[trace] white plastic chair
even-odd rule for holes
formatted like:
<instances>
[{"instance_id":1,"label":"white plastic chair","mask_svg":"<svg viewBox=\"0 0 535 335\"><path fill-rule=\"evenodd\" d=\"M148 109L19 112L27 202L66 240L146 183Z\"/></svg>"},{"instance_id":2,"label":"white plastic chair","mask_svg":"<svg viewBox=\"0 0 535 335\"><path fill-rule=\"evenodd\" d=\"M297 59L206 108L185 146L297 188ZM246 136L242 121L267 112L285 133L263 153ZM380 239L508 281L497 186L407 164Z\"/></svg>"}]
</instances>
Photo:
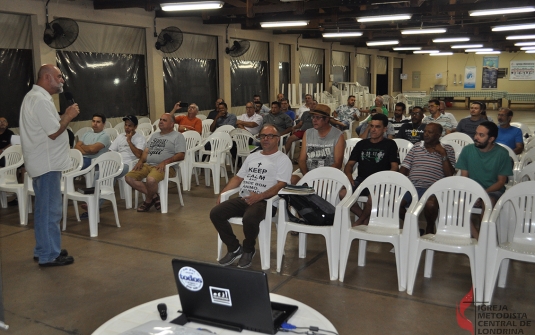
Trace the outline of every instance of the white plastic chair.
<instances>
[{"instance_id":1,"label":"white plastic chair","mask_svg":"<svg viewBox=\"0 0 535 335\"><path fill-rule=\"evenodd\" d=\"M518 172L516 184L524 182L529 180L531 181L535 181L535 164L530 164L525 166L522 170Z\"/></svg>"},{"instance_id":2,"label":"white plastic chair","mask_svg":"<svg viewBox=\"0 0 535 335\"><path fill-rule=\"evenodd\" d=\"M252 140L253 142L257 140L250 132L244 129L236 128L230 134L232 139L236 144L237 149L235 162L234 163L234 173L236 174L238 171L238 161L241 157L242 162L249 156L251 152L251 148L249 146L249 141Z\"/></svg>"},{"instance_id":3,"label":"white plastic chair","mask_svg":"<svg viewBox=\"0 0 535 335\"><path fill-rule=\"evenodd\" d=\"M128 184L127 183L125 179L125 175L117 180L118 182L120 194L121 199L125 199L125 208L127 209L131 209L132 207L132 187ZM132 161L128 164L129 166L129 170L127 171L132 171L133 167L137 164L138 160L137 159L133 161Z\"/></svg>"},{"instance_id":4,"label":"white plastic chair","mask_svg":"<svg viewBox=\"0 0 535 335\"><path fill-rule=\"evenodd\" d=\"M93 129L90 127L82 127L74 134L76 141L80 141L84 134L88 132L93 132Z\"/></svg>"},{"instance_id":5,"label":"white plastic chair","mask_svg":"<svg viewBox=\"0 0 535 335\"><path fill-rule=\"evenodd\" d=\"M515 185L504 193L496 204L489 221L487 252L487 261L485 282L484 299L485 303L490 306L497 279L499 288L505 288L509 262L512 259L526 262L535 263L535 231L532 226L535 219L535 181L528 181Z\"/></svg>"},{"instance_id":6,"label":"white plastic chair","mask_svg":"<svg viewBox=\"0 0 535 335\"><path fill-rule=\"evenodd\" d=\"M205 168L205 180L206 186L210 186L210 177L209 172L212 171L214 182L214 194L219 194L220 190L220 177L222 172L224 174L226 182L228 182L228 177L225 162L226 157L232 146L232 140L229 134L223 131L215 132L204 141L202 141L199 145L187 151L189 162L190 162L188 175L192 174L194 168ZM198 151L200 158L206 143L210 143L211 149L209 153L210 156L208 162L196 162L194 158Z\"/></svg>"},{"instance_id":7,"label":"white plastic chair","mask_svg":"<svg viewBox=\"0 0 535 335\"><path fill-rule=\"evenodd\" d=\"M64 175L65 185L65 190L63 202L63 231L66 231L68 200L73 200L75 208L77 205L77 201L82 201L87 203L88 209L88 214L90 237L94 237L98 236L98 224L100 221L99 199L105 199L112 202L117 227L120 227L114 188L114 178L122 172L123 168L122 156L119 153L110 151L103 154L94 160L92 164L87 168L83 170L69 172ZM83 175L97 167L99 171L98 179L95 180L95 189L93 194L84 194L77 192L74 183L74 178Z\"/></svg>"},{"instance_id":8,"label":"white plastic chair","mask_svg":"<svg viewBox=\"0 0 535 335\"><path fill-rule=\"evenodd\" d=\"M343 163L345 166L349 160L349 158L353 150L356 145L361 139L359 138L351 138L346 140L346 147L345 147Z\"/></svg>"},{"instance_id":9,"label":"white plastic chair","mask_svg":"<svg viewBox=\"0 0 535 335\"><path fill-rule=\"evenodd\" d=\"M483 296L487 232L489 219L492 209L492 203L486 191L474 180L464 177L453 176L441 179L434 183L422 196L413 210L409 213L410 217L408 221L409 227L403 229L409 229L409 249L407 287L407 294L412 295L420 258L423 250L426 250L424 277L431 278L432 274L433 259L434 251L465 254L469 257L472 280L476 301L481 303ZM439 215L437 219L436 229L437 233L419 236L418 218L423 210L428 199L432 194L436 196L439 206ZM470 219L475 203L480 197L485 207L478 239L471 238L470 225Z\"/></svg>"},{"instance_id":10,"label":"white plastic chair","mask_svg":"<svg viewBox=\"0 0 535 335\"><path fill-rule=\"evenodd\" d=\"M277 272L281 271L282 260L287 234L291 231L299 232L299 258L306 258L306 234L320 234L324 236L326 241L327 253L329 268L330 280L338 280L339 258L339 251L341 219L341 206L345 200L351 196L352 187L346 175L338 169L330 167L320 167L308 172L304 177L300 179L297 185L301 185L306 184L315 189L316 193L336 207L336 211L333 226L315 226L296 223L289 221L286 207L286 202L283 198L279 202L277 236ZM339 193L343 186L347 191L346 195L340 202Z\"/></svg>"},{"instance_id":11,"label":"white plastic chair","mask_svg":"<svg viewBox=\"0 0 535 335\"><path fill-rule=\"evenodd\" d=\"M214 130L214 134L216 132L225 132L229 134L230 134L231 131L235 129L235 127L231 125L222 125Z\"/></svg>"},{"instance_id":12,"label":"white plastic chair","mask_svg":"<svg viewBox=\"0 0 535 335\"><path fill-rule=\"evenodd\" d=\"M399 208L406 192L410 192L412 199L407 213L413 210L418 200L418 195L411 181L406 177L397 172L391 171L383 171L371 175L363 181L349 199L342 204L342 222L340 246L340 273L339 280L343 282L351 245L352 239L359 239L358 266L365 266L365 262L367 241L383 242L390 243L394 246L399 291L404 291L406 287L408 250L409 244L409 230L405 231L399 228ZM358 199L362 191L367 188L369 190L372 203L372 209L368 226L364 225L352 227L350 215L350 209Z\"/></svg>"},{"instance_id":13,"label":"white plastic chair","mask_svg":"<svg viewBox=\"0 0 535 335\"><path fill-rule=\"evenodd\" d=\"M286 153L285 150L285 145L284 147L285 142L289 137L291 134L292 133L288 133L281 136L280 135L279 142L279 151Z\"/></svg>"},{"instance_id":14,"label":"white plastic chair","mask_svg":"<svg viewBox=\"0 0 535 335\"><path fill-rule=\"evenodd\" d=\"M189 191L191 188L191 175L188 173L192 170L195 175L196 183L199 184L198 180L197 169L189 169L190 159L196 160L196 157L194 155L190 157L187 153L190 149L191 150L201 143L201 136L198 132L194 131L187 131L183 133L186 143L186 155L184 160L180 161L179 165L182 176L183 191Z\"/></svg>"},{"instance_id":15,"label":"white plastic chair","mask_svg":"<svg viewBox=\"0 0 535 335\"><path fill-rule=\"evenodd\" d=\"M158 119L152 123L153 128L153 132L155 132L159 130L159 119ZM138 121L138 127L139 125L139 119Z\"/></svg>"},{"instance_id":16,"label":"white plastic chair","mask_svg":"<svg viewBox=\"0 0 535 335\"><path fill-rule=\"evenodd\" d=\"M75 149L70 149L69 153L70 159L69 168L63 171L62 170L62 175L74 171L80 171L82 167L83 163L83 155L79 150ZM24 178L25 188L25 194L27 195L26 202L28 208L27 213L32 213L32 204L31 197L36 195L33 188L33 181L31 177L26 173ZM65 187L64 178L62 178L61 183L61 191L63 195L65 191ZM76 214L77 218L79 218L78 208L75 206ZM28 220L28 216L26 214L25 223L27 224Z\"/></svg>"},{"instance_id":17,"label":"white plastic chair","mask_svg":"<svg viewBox=\"0 0 535 335\"><path fill-rule=\"evenodd\" d=\"M149 125L153 122L149 119L151 118L146 117L142 117L138 119L138 125L145 123L148 123ZM157 120L158 122L160 121L158 120Z\"/></svg>"},{"instance_id":18,"label":"white plastic chair","mask_svg":"<svg viewBox=\"0 0 535 335\"><path fill-rule=\"evenodd\" d=\"M474 142L472 138L468 135L463 133L458 132L454 132L446 135L442 137L441 141L452 141L457 143L463 147L469 144L473 144Z\"/></svg>"},{"instance_id":19,"label":"white plastic chair","mask_svg":"<svg viewBox=\"0 0 535 335\"><path fill-rule=\"evenodd\" d=\"M0 199L1 207L4 208L8 207L7 201L6 192L11 192L16 193L18 202L20 223L22 226L27 224L27 206L24 183L18 183L17 176L17 170L24 162L22 152L21 145L12 145L4 150L0 157L5 159L5 167L0 167Z\"/></svg>"},{"instance_id":20,"label":"white plastic chair","mask_svg":"<svg viewBox=\"0 0 535 335\"><path fill-rule=\"evenodd\" d=\"M462 151L463 147L458 143L453 141L447 140L442 139L441 141L440 139L441 144L446 144L450 145L453 149L455 154L455 157L456 161L457 161Z\"/></svg>"},{"instance_id":21,"label":"white plastic chair","mask_svg":"<svg viewBox=\"0 0 535 335\"><path fill-rule=\"evenodd\" d=\"M140 132L146 139L154 132L154 130L151 124L146 123L142 123L137 125L136 131Z\"/></svg>"},{"instance_id":22,"label":"white plastic chair","mask_svg":"<svg viewBox=\"0 0 535 335\"><path fill-rule=\"evenodd\" d=\"M201 136L202 140L203 140L209 137L211 133L210 128L211 124L215 121L212 119L206 119L202 121L202 129Z\"/></svg>"},{"instance_id":23,"label":"white plastic chair","mask_svg":"<svg viewBox=\"0 0 535 335\"><path fill-rule=\"evenodd\" d=\"M509 179L507 184L506 185L507 189L513 186L515 182L518 178L516 174L519 172L519 161L518 157L511 148L506 145L502 143L498 143L498 145L499 145L507 150L510 158L511 158L513 165L513 175L508 178Z\"/></svg>"},{"instance_id":24,"label":"white plastic chair","mask_svg":"<svg viewBox=\"0 0 535 335\"><path fill-rule=\"evenodd\" d=\"M117 132L118 134L125 133L125 128L124 130L125 123L126 122L122 121L117 124L117 125L113 127Z\"/></svg>"},{"instance_id":25,"label":"white plastic chair","mask_svg":"<svg viewBox=\"0 0 535 335\"><path fill-rule=\"evenodd\" d=\"M116 139L118 135L118 131L112 128L105 128L103 131L109 135L111 142L112 142Z\"/></svg>"},{"instance_id":26,"label":"white plastic chair","mask_svg":"<svg viewBox=\"0 0 535 335\"><path fill-rule=\"evenodd\" d=\"M529 127L525 124L518 122L511 122L510 125L521 129L524 141L526 144L526 141L530 138L534 136L534 134ZM528 136L526 139L526 135Z\"/></svg>"},{"instance_id":27,"label":"white plastic chair","mask_svg":"<svg viewBox=\"0 0 535 335\"><path fill-rule=\"evenodd\" d=\"M197 114L197 115L196 117L200 119L202 121L207 119L207 116L203 114Z\"/></svg>"},{"instance_id":28,"label":"white plastic chair","mask_svg":"<svg viewBox=\"0 0 535 335\"><path fill-rule=\"evenodd\" d=\"M260 222L258 238L258 244L261 262L261 266L262 270L270 270L271 237L271 226L276 217L273 217L273 204L279 199L278 195L265 200L267 201L266 208L265 218ZM239 192L239 187L221 193L221 202L228 200L233 195ZM218 245L217 249L218 251L217 260L221 259L224 256L223 251L223 244L218 234ZM243 225L241 217L235 217L228 219L229 223L234 224Z\"/></svg>"},{"instance_id":29,"label":"white plastic chair","mask_svg":"<svg viewBox=\"0 0 535 335\"><path fill-rule=\"evenodd\" d=\"M399 139L397 138L393 140L395 141L398 148L398 153L400 161L401 164L410 150L413 146L413 145L410 141L403 139Z\"/></svg>"}]
</instances>

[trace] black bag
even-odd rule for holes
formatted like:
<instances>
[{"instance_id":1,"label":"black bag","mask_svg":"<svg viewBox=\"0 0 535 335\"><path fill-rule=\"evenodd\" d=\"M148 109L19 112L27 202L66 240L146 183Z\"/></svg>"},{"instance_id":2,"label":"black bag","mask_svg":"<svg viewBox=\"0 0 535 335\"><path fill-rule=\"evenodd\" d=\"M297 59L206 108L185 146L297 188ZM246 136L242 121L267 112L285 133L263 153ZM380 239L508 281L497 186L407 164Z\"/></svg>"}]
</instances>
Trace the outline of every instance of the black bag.
<instances>
[{"instance_id":1,"label":"black bag","mask_svg":"<svg viewBox=\"0 0 535 335\"><path fill-rule=\"evenodd\" d=\"M335 207L333 205L316 194L303 195L293 194L279 194L280 197L286 200L287 204L287 210L290 221L297 223L300 223L308 225L321 226L332 226L334 221L335 211ZM300 217L299 218L293 215L290 211L290 207L292 207L296 210Z\"/></svg>"}]
</instances>

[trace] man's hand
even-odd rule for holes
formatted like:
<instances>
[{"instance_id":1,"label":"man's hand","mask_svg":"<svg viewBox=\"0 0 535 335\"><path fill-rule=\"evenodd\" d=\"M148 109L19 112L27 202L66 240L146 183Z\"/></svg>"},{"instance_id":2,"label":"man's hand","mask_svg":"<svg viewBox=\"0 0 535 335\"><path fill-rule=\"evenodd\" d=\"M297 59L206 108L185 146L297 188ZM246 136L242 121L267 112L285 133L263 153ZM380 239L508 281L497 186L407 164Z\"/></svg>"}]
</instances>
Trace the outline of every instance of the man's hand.
<instances>
[{"instance_id":1,"label":"man's hand","mask_svg":"<svg viewBox=\"0 0 535 335\"><path fill-rule=\"evenodd\" d=\"M355 182L351 173L346 173L346 175L348 178L352 186L355 186Z\"/></svg>"},{"instance_id":2,"label":"man's hand","mask_svg":"<svg viewBox=\"0 0 535 335\"><path fill-rule=\"evenodd\" d=\"M132 171L140 171L143 167L144 164L140 159L133 168Z\"/></svg>"},{"instance_id":3,"label":"man's hand","mask_svg":"<svg viewBox=\"0 0 535 335\"><path fill-rule=\"evenodd\" d=\"M78 104L75 103L67 108L65 112L66 117L70 120L75 119L73 118L77 117L80 112Z\"/></svg>"},{"instance_id":4,"label":"man's hand","mask_svg":"<svg viewBox=\"0 0 535 335\"><path fill-rule=\"evenodd\" d=\"M131 143L131 140L133 136L133 133L131 132L125 132L126 139L128 143Z\"/></svg>"},{"instance_id":5,"label":"man's hand","mask_svg":"<svg viewBox=\"0 0 535 335\"><path fill-rule=\"evenodd\" d=\"M249 196L243 198L245 202L249 205L253 205L253 204L258 202L264 200L263 196L261 194L253 192L250 192Z\"/></svg>"},{"instance_id":6,"label":"man's hand","mask_svg":"<svg viewBox=\"0 0 535 335\"><path fill-rule=\"evenodd\" d=\"M441 144L440 141L434 148L435 151L439 154L444 157L447 157L447 153L445 149Z\"/></svg>"},{"instance_id":7,"label":"man's hand","mask_svg":"<svg viewBox=\"0 0 535 335\"><path fill-rule=\"evenodd\" d=\"M156 168L160 173L164 173L165 172L165 168L167 164L166 164L163 162L162 162L156 166Z\"/></svg>"}]
</instances>

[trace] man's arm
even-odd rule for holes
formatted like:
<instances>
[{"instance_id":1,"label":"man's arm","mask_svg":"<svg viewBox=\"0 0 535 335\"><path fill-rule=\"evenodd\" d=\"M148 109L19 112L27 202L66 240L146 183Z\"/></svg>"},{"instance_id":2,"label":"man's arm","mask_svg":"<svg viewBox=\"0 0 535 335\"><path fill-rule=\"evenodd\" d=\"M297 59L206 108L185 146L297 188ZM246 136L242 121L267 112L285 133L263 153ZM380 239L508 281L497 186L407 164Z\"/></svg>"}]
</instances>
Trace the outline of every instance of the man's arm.
<instances>
[{"instance_id":1,"label":"man's arm","mask_svg":"<svg viewBox=\"0 0 535 335\"><path fill-rule=\"evenodd\" d=\"M293 126L291 126L287 128L281 133L281 136L287 134L287 133L291 133L293 129Z\"/></svg>"},{"instance_id":2,"label":"man's arm","mask_svg":"<svg viewBox=\"0 0 535 335\"><path fill-rule=\"evenodd\" d=\"M249 122L240 120L237 120L236 123L237 126L241 125L245 127L252 128L259 126L260 125L253 121Z\"/></svg>"},{"instance_id":3,"label":"man's arm","mask_svg":"<svg viewBox=\"0 0 535 335\"><path fill-rule=\"evenodd\" d=\"M141 156L141 157L133 168L132 171L137 171L142 169L143 165L146 161L148 156L148 153L149 149L147 148L146 147Z\"/></svg>"},{"instance_id":4,"label":"man's arm","mask_svg":"<svg viewBox=\"0 0 535 335\"><path fill-rule=\"evenodd\" d=\"M219 204L220 202L221 194L227 191L235 188L240 186L243 180L244 179L236 175L228 182L228 183L223 189L217 199L216 204Z\"/></svg>"},{"instance_id":5,"label":"man's arm","mask_svg":"<svg viewBox=\"0 0 535 335\"><path fill-rule=\"evenodd\" d=\"M159 163L156 167L158 170L159 171L163 173L165 171L165 167L166 165L177 161L181 161L184 159L185 155L185 153L183 152L179 152L171 157Z\"/></svg>"},{"instance_id":6,"label":"man's arm","mask_svg":"<svg viewBox=\"0 0 535 335\"><path fill-rule=\"evenodd\" d=\"M352 186L354 186L354 180L352 175L356 161L350 160L349 160L345 166L344 171L344 172L348 178L351 183Z\"/></svg>"},{"instance_id":7,"label":"man's arm","mask_svg":"<svg viewBox=\"0 0 535 335\"><path fill-rule=\"evenodd\" d=\"M64 132L67 128L72 119L74 119L79 113L79 111L78 104L73 104L67 108L65 112L60 118L60 128L54 133L48 136L50 139L54 140Z\"/></svg>"},{"instance_id":8,"label":"man's arm","mask_svg":"<svg viewBox=\"0 0 535 335\"><path fill-rule=\"evenodd\" d=\"M214 132L217 127L217 123L218 119L222 116L221 115L219 112L215 117L214 120L210 126L210 131L213 132Z\"/></svg>"},{"instance_id":9,"label":"man's arm","mask_svg":"<svg viewBox=\"0 0 535 335\"><path fill-rule=\"evenodd\" d=\"M410 170L403 166L401 166L399 170L400 173L408 177L410 172Z\"/></svg>"},{"instance_id":10,"label":"man's arm","mask_svg":"<svg viewBox=\"0 0 535 335\"><path fill-rule=\"evenodd\" d=\"M126 134L126 140L133 154L139 159L143 153L143 150L135 146L135 145L132 141L132 134Z\"/></svg>"},{"instance_id":11,"label":"man's arm","mask_svg":"<svg viewBox=\"0 0 535 335\"><path fill-rule=\"evenodd\" d=\"M522 153L524 149L524 144L523 142L521 143L515 143L515 149L512 150L518 155Z\"/></svg>"},{"instance_id":12,"label":"man's arm","mask_svg":"<svg viewBox=\"0 0 535 335\"><path fill-rule=\"evenodd\" d=\"M485 191L488 193L498 191L504 187L507 182L508 178L508 176L498 175L497 178L497 182L488 187Z\"/></svg>"},{"instance_id":13,"label":"man's arm","mask_svg":"<svg viewBox=\"0 0 535 335\"><path fill-rule=\"evenodd\" d=\"M391 167L390 171L393 171L398 172L399 170L399 164L396 162L391 162Z\"/></svg>"},{"instance_id":14,"label":"man's arm","mask_svg":"<svg viewBox=\"0 0 535 335\"><path fill-rule=\"evenodd\" d=\"M445 147L444 148L440 142L434 148L437 153L441 156L442 160L442 166L445 177L453 176L455 170L451 163L446 150Z\"/></svg>"},{"instance_id":15,"label":"man's arm","mask_svg":"<svg viewBox=\"0 0 535 335\"><path fill-rule=\"evenodd\" d=\"M78 149L83 155L89 155L98 153L99 151L105 147L105 145L99 142L93 143L95 144L85 145L82 141L78 141L74 149Z\"/></svg>"},{"instance_id":16,"label":"man's arm","mask_svg":"<svg viewBox=\"0 0 535 335\"><path fill-rule=\"evenodd\" d=\"M306 133L304 133L303 136L301 145L301 149L298 161L298 165L301 173L304 175L308 172L307 166L306 164L307 156L306 137Z\"/></svg>"},{"instance_id":17,"label":"man's arm","mask_svg":"<svg viewBox=\"0 0 535 335\"><path fill-rule=\"evenodd\" d=\"M368 134L371 128L371 124L369 122L366 127L359 136L362 139L366 139L368 138Z\"/></svg>"},{"instance_id":18,"label":"man's arm","mask_svg":"<svg viewBox=\"0 0 535 335\"><path fill-rule=\"evenodd\" d=\"M330 166L337 169L341 169L343 162L344 153L346 145L345 139L343 134L341 134L339 139L334 149L334 163Z\"/></svg>"},{"instance_id":19,"label":"man's arm","mask_svg":"<svg viewBox=\"0 0 535 335\"><path fill-rule=\"evenodd\" d=\"M251 205L258 202L272 197L278 194L278 193L281 189L287 185L287 183L282 181L278 181L276 184L264 192L260 193L257 193L251 192L249 196L245 197L244 198L247 204Z\"/></svg>"}]
</instances>

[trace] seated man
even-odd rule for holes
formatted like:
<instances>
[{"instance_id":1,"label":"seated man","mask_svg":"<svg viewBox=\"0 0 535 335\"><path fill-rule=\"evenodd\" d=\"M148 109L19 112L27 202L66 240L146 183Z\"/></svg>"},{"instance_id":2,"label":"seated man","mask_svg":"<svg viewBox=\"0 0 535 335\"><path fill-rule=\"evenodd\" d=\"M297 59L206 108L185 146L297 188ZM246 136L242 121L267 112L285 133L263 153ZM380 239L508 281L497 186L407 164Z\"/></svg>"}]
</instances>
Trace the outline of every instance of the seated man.
<instances>
[{"instance_id":1,"label":"seated man","mask_svg":"<svg viewBox=\"0 0 535 335\"><path fill-rule=\"evenodd\" d=\"M223 125L231 125L236 128L236 123L237 119L236 115L228 113L228 108L226 103L222 102L223 103L220 103L218 107L218 111L219 111L210 127L210 131L213 132L218 128Z\"/></svg>"},{"instance_id":2,"label":"seated man","mask_svg":"<svg viewBox=\"0 0 535 335\"><path fill-rule=\"evenodd\" d=\"M384 137L388 123L388 119L383 113L377 113L371 117L370 126L370 138L361 140L356 144L344 169L344 174L345 172L353 187L354 192L365 178L376 172L388 170L394 171L398 171L399 161L398 149L395 141ZM358 216L358 220L352 225L368 225L371 209L371 199L369 199L362 210L356 202L352 207L351 211ZM356 179L352 178L354 167L358 162L358 175ZM346 195L343 189L340 194L342 198ZM367 191L361 195L367 195Z\"/></svg>"},{"instance_id":3,"label":"seated man","mask_svg":"<svg viewBox=\"0 0 535 335\"><path fill-rule=\"evenodd\" d=\"M255 108L253 102L247 102L246 105L246 112L238 117L236 123L236 127L239 128L244 129L248 131L253 135L257 135L259 132L263 124L263 117L255 112Z\"/></svg>"},{"instance_id":4,"label":"seated man","mask_svg":"<svg viewBox=\"0 0 535 335\"><path fill-rule=\"evenodd\" d=\"M327 105L317 104L314 110L309 111L312 117L313 128L306 130L302 140L301 152L299 156L298 163L300 169L300 173L293 173L291 183L296 184L307 172L319 167L333 167L337 169L341 169L343 163L343 159L345 147L345 140L342 131L334 127L330 123L330 118L331 110Z\"/></svg>"},{"instance_id":5,"label":"seated man","mask_svg":"<svg viewBox=\"0 0 535 335\"><path fill-rule=\"evenodd\" d=\"M96 158L108 151L111 144L111 140L109 135L103 131L106 123L106 118L103 114L95 113L92 118L92 126L93 132L86 132L82 137L80 141L75 145L75 149L78 149L83 154L83 163L82 170L88 167L92 164L92 159Z\"/></svg>"},{"instance_id":6,"label":"seated man","mask_svg":"<svg viewBox=\"0 0 535 335\"><path fill-rule=\"evenodd\" d=\"M292 143L302 139L304 135L305 131L313 127L312 117L309 111L304 111L296 125L292 127L292 135L289 136L285 144L285 153L290 154ZM310 106L311 110L315 109L317 103L314 99L313 102Z\"/></svg>"},{"instance_id":7,"label":"seated man","mask_svg":"<svg viewBox=\"0 0 535 335\"><path fill-rule=\"evenodd\" d=\"M253 97L253 101L256 105L257 102L261 104L260 109L260 114L263 116L269 114L270 110L270 108L266 106L265 106L261 103L261 99L259 95L255 94Z\"/></svg>"},{"instance_id":8,"label":"seated man","mask_svg":"<svg viewBox=\"0 0 535 335\"><path fill-rule=\"evenodd\" d=\"M428 105L430 115L427 115L422 121L422 123L426 124L431 122L438 123L442 125L444 131L442 135L443 136L450 133L454 130L452 123L453 121L447 116L441 113L440 109L440 101L436 99L431 99L433 100L429 100Z\"/></svg>"},{"instance_id":9,"label":"seated man","mask_svg":"<svg viewBox=\"0 0 535 335\"><path fill-rule=\"evenodd\" d=\"M361 128L361 132L359 133L359 137L362 139L367 139L371 137L370 130L372 129L371 120L366 124L364 124L358 128ZM386 132L384 132L384 137L389 139L393 139L395 134L395 129L393 124L389 122L388 123L386 127ZM380 109L377 107L376 109L371 111L371 116L378 114L380 114Z\"/></svg>"},{"instance_id":10,"label":"seated man","mask_svg":"<svg viewBox=\"0 0 535 335\"><path fill-rule=\"evenodd\" d=\"M211 119L214 120L216 116L219 112L218 107L220 103L225 102L222 98L217 98L215 102L215 109L209 112L207 119Z\"/></svg>"},{"instance_id":11,"label":"seated man","mask_svg":"<svg viewBox=\"0 0 535 335\"><path fill-rule=\"evenodd\" d=\"M259 230L259 224L265 218L266 204L265 200L278 194L279 190L286 186L290 181L292 165L288 157L278 150L280 136L276 128L268 124L263 126L259 136L261 143L262 151L253 153L248 156L237 174L230 180L221 193L222 193L240 186L239 197L222 202L219 196L216 206L210 211L210 218L223 242L227 246L228 252L224 257L219 260L219 264L226 266L231 264L240 257L238 267L243 268L249 267L255 254L255 245ZM235 235L228 220L233 217L242 217L244 235L243 248Z\"/></svg>"},{"instance_id":12,"label":"seated man","mask_svg":"<svg viewBox=\"0 0 535 335\"><path fill-rule=\"evenodd\" d=\"M290 109L289 103L288 99L284 98L283 97L281 101L278 102L281 104L281 112L287 114L292 120L292 121L296 119L296 115L295 112Z\"/></svg>"},{"instance_id":13,"label":"seated man","mask_svg":"<svg viewBox=\"0 0 535 335\"><path fill-rule=\"evenodd\" d=\"M183 160L185 156L186 144L184 136L174 130L174 118L169 114L164 114L160 117L159 126L160 132L154 132L138 162L129 173L126 174L125 179L130 186L144 194L146 199L137 210L139 212L147 212L154 205L157 210L161 210L160 198L158 194L158 183L165 178L165 165L175 162ZM176 174L175 169L169 169L169 176L173 178ZM146 183L141 182L146 177Z\"/></svg>"},{"instance_id":14,"label":"seated man","mask_svg":"<svg viewBox=\"0 0 535 335\"><path fill-rule=\"evenodd\" d=\"M6 118L2 117L0 117L0 153L1 155L4 151L4 150L11 146L11 138L14 133L9 129L8 128L8 122ZM5 159L3 158L1 159L0 160L0 167L4 167L5 165Z\"/></svg>"},{"instance_id":15,"label":"seated man","mask_svg":"<svg viewBox=\"0 0 535 335\"><path fill-rule=\"evenodd\" d=\"M400 128L395 138L399 138L407 140L414 144L418 142L423 141L424 137L424 131L426 124L421 123L424 116L422 108L417 106L413 108L411 114L410 112L412 122L403 124Z\"/></svg>"},{"instance_id":16,"label":"seated man","mask_svg":"<svg viewBox=\"0 0 535 335\"><path fill-rule=\"evenodd\" d=\"M443 131L442 126L437 123L430 123L425 126L424 140L414 145L409 152L401 164L400 172L409 178L413 184L420 198L432 184L440 179L451 176L455 173L455 153L453 149L450 145L440 143L440 138ZM438 203L435 196L431 196L425 204L424 213L427 223L426 230L426 234L434 234L435 221L438 216ZM402 202L400 209L400 219L405 220L405 205L411 201L411 197L408 192Z\"/></svg>"},{"instance_id":17,"label":"seated man","mask_svg":"<svg viewBox=\"0 0 535 335\"><path fill-rule=\"evenodd\" d=\"M498 129L497 125L489 121L484 121L477 127L474 139L474 144L470 144L464 147L457 161L456 168L460 170L463 177L468 177L476 181L485 189L489 196L493 206L505 191L505 186L509 176L513 175L512 166L512 162L506 149L496 144L496 139L498 135ZM479 235L479 229L472 224L471 228L472 236L477 239Z\"/></svg>"},{"instance_id":18,"label":"seated man","mask_svg":"<svg viewBox=\"0 0 535 335\"><path fill-rule=\"evenodd\" d=\"M467 134L470 138L474 138L477 128L482 122L487 121L486 117L482 113L485 109L485 104L481 102L472 102L470 106L470 116L462 119L459 121L457 126L456 131Z\"/></svg>"},{"instance_id":19,"label":"seated man","mask_svg":"<svg viewBox=\"0 0 535 335\"><path fill-rule=\"evenodd\" d=\"M312 103L314 100L311 94L305 94L305 103L297 109L296 114L296 118L300 118L302 114L306 111L310 111L312 106Z\"/></svg>"},{"instance_id":20,"label":"seated man","mask_svg":"<svg viewBox=\"0 0 535 335\"><path fill-rule=\"evenodd\" d=\"M359 120L360 113L359 109L355 105L356 100L354 95L350 95L347 100L347 105L340 105L333 113L333 118L331 119L331 123L340 130L344 130L348 129L351 122Z\"/></svg>"},{"instance_id":21,"label":"seated man","mask_svg":"<svg viewBox=\"0 0 535 335\"><path fill-rule=\"evenodd\" d=\"M190 104L188 107L187 115L174 115L177 110L180 109L180 102L175 104L173 109L168 113L175 118L175 122L178 126L178 131L182 133L186 131L197 131L200 135L202 132L202 120L196 117L199 111L198 106L194 103Z\"/></svg>"},{"instance_id":22,"label":"seated man","mask_svg":"<svg viewBox=\"0 0 535 335\"><path fill-rule=\"evenodd\" d=\"M495 143L501 143L506 145L512 149L517 155L522 153L524 149L524 144L522 130L519 128L510 125L513 116L513 112L510 108L499 108L498 117L498 121L499 125L498 132L498 136Z\"/></svg>"},{"instance_id":23,"label":"seated man","mask_svg":"<svg viewBox=\"0 0 535 335\"><path fill-rule=\"evenodd\" d=\"M400 102L395 104L394 117L390 119L389 118L389 123L393 125L395 133L394 135L397 136L399 129L405 124L409 123L411 121L408 119L404 118L404 116L406 109L406 104Z\"/></svg>"},{"instance_id":24,"label":"seated man","mask_svg":"<svg viewBox=\"0 0 535 335\"><path fill-rule=\"evenodd\" d=\"M286 114L281 112L281 106L278 101L274 101L271 105L271 111L267 114L263 116L263 124L271 124L275 126L281 136L286 134L292 131L293 127L293 120Z\"/></svg>"}]
</instances>

